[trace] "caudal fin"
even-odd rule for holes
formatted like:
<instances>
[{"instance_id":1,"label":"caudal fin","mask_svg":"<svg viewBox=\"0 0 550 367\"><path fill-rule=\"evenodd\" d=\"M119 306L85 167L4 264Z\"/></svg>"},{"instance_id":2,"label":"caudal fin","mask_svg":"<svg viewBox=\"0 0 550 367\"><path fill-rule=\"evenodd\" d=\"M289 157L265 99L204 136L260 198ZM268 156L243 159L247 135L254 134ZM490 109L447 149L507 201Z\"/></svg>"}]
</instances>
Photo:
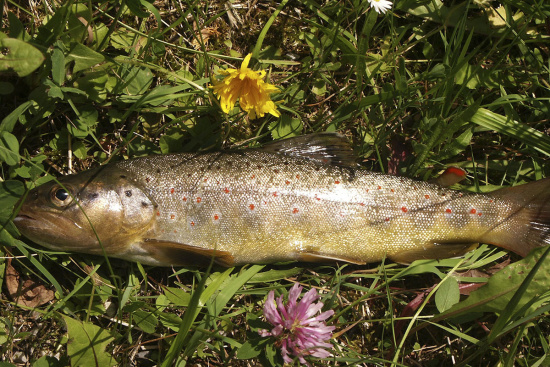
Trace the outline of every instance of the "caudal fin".
<instances>
[{"instance_id":1,"label":"caudal fin","mask_svg":"<svg viewBox=\"0 0 550 367\"><path fill-rule=\"evenodd\" d=\"M550 178L546 178L541 180L523 185L498 190L490 194L495 200L499 199L509 204L510 210L506 220L501 223L490 235L487 242L506 248L523 256L525 256L534 248L550 244Z\"/></svg>"}]
</instances>

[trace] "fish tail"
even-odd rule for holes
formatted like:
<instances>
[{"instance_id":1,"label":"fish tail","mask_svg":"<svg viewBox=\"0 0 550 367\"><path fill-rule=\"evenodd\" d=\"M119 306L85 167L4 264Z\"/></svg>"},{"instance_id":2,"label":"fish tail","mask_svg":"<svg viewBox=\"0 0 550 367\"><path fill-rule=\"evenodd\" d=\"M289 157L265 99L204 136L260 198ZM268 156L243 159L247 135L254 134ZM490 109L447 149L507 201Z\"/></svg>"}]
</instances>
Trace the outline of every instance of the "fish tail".
<instances>
[{"instance_id":1,"label":"fish tail","mask_svg":"<svg viewBox=\"0 0 550 367\"><path fill-rule=\"evenodd\" d=\"M550 178L546 178L541 180L518 186L497 190L489 195L497 199L499 199L508 204L507 206L511 208L505 217L488 235L487 242L510 250L522 256L526 256L532 249L550 244Z\"/></svg>"}]
</instances>

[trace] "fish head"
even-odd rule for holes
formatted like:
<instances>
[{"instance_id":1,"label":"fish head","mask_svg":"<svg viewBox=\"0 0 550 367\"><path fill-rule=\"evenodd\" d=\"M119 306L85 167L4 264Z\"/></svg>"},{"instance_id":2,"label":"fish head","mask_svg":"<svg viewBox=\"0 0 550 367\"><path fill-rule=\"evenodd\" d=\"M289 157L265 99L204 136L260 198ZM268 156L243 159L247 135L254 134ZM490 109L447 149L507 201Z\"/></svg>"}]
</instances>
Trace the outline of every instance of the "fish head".
<instances>
[{"instance_id":1,"label":"fish head","mask_svg":"<svg viewBox=\"0 0 550 367\"><path fill-rule=\"evenodd\" d=\"M136 183L125 174L110 167L101 167L44 184L30 191L24 200L14 222L21 233L31 240L48 248L55 250L114 256L122 252L153 225L155 220L156 205Z\"/></svg>"}]
</instances>

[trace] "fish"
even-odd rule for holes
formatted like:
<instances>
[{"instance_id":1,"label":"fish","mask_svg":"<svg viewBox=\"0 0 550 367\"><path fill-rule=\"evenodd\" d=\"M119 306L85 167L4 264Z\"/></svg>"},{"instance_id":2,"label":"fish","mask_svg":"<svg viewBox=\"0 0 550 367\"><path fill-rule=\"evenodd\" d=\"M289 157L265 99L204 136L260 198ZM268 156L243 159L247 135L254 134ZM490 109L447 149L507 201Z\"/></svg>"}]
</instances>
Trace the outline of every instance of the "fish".
<instances>
[{"instance_id":1,"label":"fish","mask_svg":"<svg viewBox=\"0 0 550 367\"><path fill-rule=\"evenodd\" d=\"M481 242L496 245L524 256L531 250L550 243L550 178L482 194L451 190L444 185L368 171L360 167L346 138L336 133L318 133L276 141L259 148L211 152L185 153L140 157L111 163L38 186L28 192L13 223L26 238L50 249L112 257L158 266L187 266L207 264L211 261L224 266L287 261L369 263L388 259L396 262L409 263L418 259L448 258L463 255Z\"/></svg>"}]
</instances>

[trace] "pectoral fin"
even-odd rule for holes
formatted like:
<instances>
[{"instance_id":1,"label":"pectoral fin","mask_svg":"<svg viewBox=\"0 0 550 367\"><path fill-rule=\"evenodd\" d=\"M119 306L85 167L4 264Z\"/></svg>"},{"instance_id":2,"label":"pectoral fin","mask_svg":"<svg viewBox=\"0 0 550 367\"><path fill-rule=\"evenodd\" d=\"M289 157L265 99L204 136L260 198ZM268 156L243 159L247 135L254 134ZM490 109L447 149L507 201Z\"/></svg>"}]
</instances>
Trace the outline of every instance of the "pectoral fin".
<instances>
[{"instance_id":1,"label":"pectoral fin","mask_svg":"<svg viewBox=\"0 0 550 367\"><path fill-rule=\"evenodd\" d=\"M298 261L311 262L322 263L345 262L361 265L363 265L366 263L363 261L359 261L355 259L346 257L339 257L328 255L323 254L315 252L304 252L299 255L297 259Z\"/></svg>"},{"instance_id":2,"label":"pectoral fin","mask_svg":"<svg viewBox=\"0 0 550 367\"><path fill-rule=\"evenodd\" d=\"M153 259L163 266L171 266L208 265L213 259L215 263L223 266L230 267L235 263L233 257L229 252L218 250L210 249L173 242L151 239L146 239L140 244L142 249L148 252Z\"/></svg>"},{"instance_id":3,"label":"pectoral fin","mask_svg":"<svg viewBox=\"0 0 550 367\"><path fill-rule=\"evenodd\" d=\"M442 244L434 243L423 248L405 251L401 251L400 253L388 256L391 260L398 263L409 264L416 260L427 259L441 259L461 256L470 251L476 248L478 244L467 243L469 244L446 243Z\"/></svg>"}]
</instances>

